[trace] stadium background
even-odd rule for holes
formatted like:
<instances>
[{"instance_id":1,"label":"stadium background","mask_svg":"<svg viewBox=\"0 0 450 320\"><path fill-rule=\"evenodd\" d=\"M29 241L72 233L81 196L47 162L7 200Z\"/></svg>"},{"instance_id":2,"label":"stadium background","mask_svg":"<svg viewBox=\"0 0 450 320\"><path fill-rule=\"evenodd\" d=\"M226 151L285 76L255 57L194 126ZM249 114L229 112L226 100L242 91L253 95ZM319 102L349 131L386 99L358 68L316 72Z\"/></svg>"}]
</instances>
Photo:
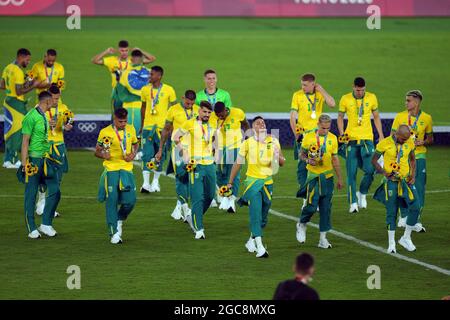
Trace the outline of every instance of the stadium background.
<instances>
[{"instance_id":1,"label":"stadium background","mask_svg":"<svg viewBox=\"0 0 450 320\"><path fill-rule=\"evenodd\" d=\"M186 88L201 89L203 70L212 67L218 70L219 86L230 91L234 103L248 112L249 118L259 112L267 116L271 128L280 128L283 145L292 145L287 119L292 93L299 88L299 75L308 71L316 73L318 80L336 100L351 90L351 82L356 75L363 75L368 83L367 89L378 95L386 135L394 113L404 109L404 92L419 87L425 94L423 107L434 119L436 145L429 150L428 189L425 217L430 232L413 236L419 249L416 253L400 252L404 257L421 261L450 270L449 237L449 129L450 123L448 86L450 79L448 56L450 49L450 1L402 0L393 1L361 0L229 0L155 0L113 1L1 0L0 5L0 63L3 67L12 60L18 47L28 47L32 53L32 64L40 60L46 48L58 49L58 60L66 67L67 89L63 94L64 102L77 114L75 130L67 135L68 147L73 148L94 147L97 131L107 124L109 116L110 76L106 70L90 63L92 56L124 38L158 57L155 63L166 69L164 81L174 86L179 98ZM449 276L423 266L394 258L334 235L329 236L335 248L326 252L316 249L317 231L310 227L308 244L300 248L294 238L295 222L272 216L266 233L271 258L263 263L242 251L248 231L245 207L233 216L225 215L214 209L206 217L208 240L196 246L192 242L191 235L169 217L175 197L172 180L162 179L163 195L138 196L138 204L127 226L126 247L121 250L111 248L104 233L104 207L95 200L97 182L102 166L89 152L71 150L69 154L71 168L62 185L61 218L56 220L59 238L30 245L23 236L22 205L22 186L18 184L13 171L1 171L0 198L4 204L0 224L2 234L0 263L5 271L0 274L0 298L65 298L242 299L270 299L276 283L289 277L293 258L302 249L315 255L319 266L313 285L325 299L437 299L447 294L450 286ZM356 216L348 215L344 192L336 192L333 208L334 229L381 247L385 247L384 208L369 199L369 210ZM291 149L286 149L288 163L275 178L274 210L295 217L299 211ZM82 265L83 289L78 292L67 290L65 268L72 263ZM383 290L366 290L368 264L378 264L383 270ZM67 30L66 25L66 7L73 4L81 6L81 30ZM367 7L372 3L381 7L381 30L367 30ZM34 105L34 94L29 94L29 107ZM136 179L141 183L139 170L135 168ZM324 109L335 117L336 110Z\"/></svg>"}]
</instances>

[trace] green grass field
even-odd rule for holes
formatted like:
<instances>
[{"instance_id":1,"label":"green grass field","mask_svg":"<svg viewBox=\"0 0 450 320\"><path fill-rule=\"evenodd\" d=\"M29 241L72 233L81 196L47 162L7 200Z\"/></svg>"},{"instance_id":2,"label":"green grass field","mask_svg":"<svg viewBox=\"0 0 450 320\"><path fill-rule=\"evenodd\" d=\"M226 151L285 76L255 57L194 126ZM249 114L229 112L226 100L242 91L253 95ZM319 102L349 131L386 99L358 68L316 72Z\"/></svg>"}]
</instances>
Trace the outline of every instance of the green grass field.
<instances>
[{"instance_id":1,"label":"green grass field","mask_svg":"<svg viewBox=\"0 0 450 320\"><path fill-rule=\"evenodd\" d=\"M165 176L161 178L162 193L138 196L137 206L124 227L124 245L114 246L109 243L105 222L104 206L96 201L97 183L102 170L101 162L88 151L69 151L70 172L65 176L62 187L63 196L58 210L63 214L53 222L59 234L55 239L44 238L36 241L27 239L23 214L23 186L17 182L14 170L0 169L0 195L2 206L0 213L0 267L0 299L270 299L278 282L292 277L291 268L296 255L305 251L315 255L317 269L312 286L316 288L323 299L438 299L449 294L450 280L449 276L362 246L354 242L332 235L327 236L334 247L329 250L317 249L318 230L309 227L306 245L297 244L295 237L295 222L281 217L270 215L264 239L270 253L270 258L261 260L246 252L244 244L248 237L248 210L244 206L234 216L212 208L205 215L206 241L195 241L187 225L172 219L170 215L175 204L174 181ZM449 179L448 148L433 147L429 150L427 197L423 220L428 232L412 235L418 250L410 254L398 245L398 253L449 270L450 266L450 226ZM333 201L332 223L335 230L382 247L387 245L384 208L370 198L369 208L356 215L348 214L345 192L337 192ZM288 161L275 178L273 209L291 216L298 216L301 202L296 198L295 162L292 158L292 150L286 150ZM78 265L81 269L81 290L67 290L66 285L68 265ZM366 286L368 265L378 265L381 269L381 290L369 290ZM139 169L135 166L138 188L142 181ZM377 176L371 190L375 190L381 178ZM403 229L396 234L398 239ZM312 222L319 222L316 216Z\"/></svg>"},{"instance_id":2,"label":"green grass field","mask_svg":"<svg viewBox=\"0 0 450 320\"><path fill-rule=\"evenodd\" d=\"M364 75L368 84L367 89L378 94L381 112L395 112L403 109L405 91L419 87L426 96L422 107L433 116L436 125L450 124L450 118L446 106L450 105L450 97L447 93L447 86L450 81L450 69L448 65L448 53L450 49L450 19L383 19L381 31L368 31L365 19L228 19L82 18L80 31L67 31L65 18L19 17L0 17L0 65L4 66L13 60L16 51L20 46L31 49L33 63L39 60L50 46L59 51L59 60L66 68L67 89L63 100L77 113L105 113L109 112L110 76L105 69L90 63L90 59L97 53L125 38L129 40L131 45L143 48L157 56L157 64L163 66L166 72L164 81L174 86L179 97L188 88L200 89L202 85L202 72L208 68L215 68L219 74L219 85L231 92L233 103L249 112L289 112L291 95L299 86L299 75L308 71L316 73L319 82L338 100L342 94L349 92L353 78L358 75Z\"/></svg>"}]
</instances>

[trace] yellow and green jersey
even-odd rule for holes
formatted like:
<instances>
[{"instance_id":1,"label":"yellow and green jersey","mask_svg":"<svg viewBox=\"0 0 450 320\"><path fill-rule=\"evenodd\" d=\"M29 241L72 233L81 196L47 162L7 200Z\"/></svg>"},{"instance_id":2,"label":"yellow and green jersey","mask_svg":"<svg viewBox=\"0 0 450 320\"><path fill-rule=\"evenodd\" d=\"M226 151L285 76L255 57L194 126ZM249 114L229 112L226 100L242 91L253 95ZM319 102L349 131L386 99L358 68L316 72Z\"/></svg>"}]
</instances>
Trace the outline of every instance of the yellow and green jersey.
<instances>
[{"instance_id":1,"label":"yellow and green jersey","mask_svg":"<svg viewBox=\"0 0 450 320\"><path fill-rule=\"evenodd\" d=\"M51 84L57 84L59 80L64 80L64 67L60 63L56 62L54 64L51 68L47 66L43 60L34 64L32 68L33 75L35 80L36 79L40 82L45 82ZM36 92L37 96L40 92L47 90L43 88L36 88ZM60 88L62 90L66 87L64 86Z\"/></svg>"},{"instance_id":2,"label":"yellow and green jersey","mask_svg":"<svg viewBox=\"0 0 450 320\"><path fill-rule=\"evenodd\" d=\"M418 116L416 117L409 115L407 110L397 114L394 120L391 131L395 132L399 126L404 124L409 126L413 134L413 141L415 137L416 138L423 140L425 139L425 135L432 134L433 130L432 120L432 116L420 110ZM416 158L425 158L427 149L424 145L416 147L415 152Z\"/></svg>"},{"instance_id":3,"label":"yellow and green jersey","mask_svg":"<svg viewBox=\"0 0 450 320\"><path fill-rule=\"evenodd\" d=\"M411 152L414 152L415 148L414 142L412 138L410 138L403 144L397 143L394 136L389 136L378 143L376 147L376 151L379 155L383 155L384 165L384 170L388 173L392 173L393 169L392 164L397 163L400 167L398 171L401 177L402 178L406 178L409 174L410 170L409 163L409 156Z\"/></svg>"},{"instance_id":4,"label":"yellow and green jersey","mask_svg":"<svg viewBox=\"0 0 450 320\"><path fill-rule=\"evenodd\" d=\"M209 122L204 123L196 118L194 118L185 122L180 129L183 136L183 142L188 142L188 150L190 159L194 159L197 164L205 165L209 165L214 163L213 151L212 146L212 140L214 132Z\"/></svg>"},{"instance_id":5,"label":"yellow and green jersey","mask_svg":"<svg viewBox=\"0 0 450 320\"><path fill-rule=\"evenodd\" d=\"M65 124L63 119L63 115L65 111L69 110L67 106L63 103L59 103L57 107L53 108L50 109L46 114L47 120L50 121L51 119L56 117L56 126L53 130L49 129L48 136L48 140L52 142L57 144L60 143L64 143L64 128L63 128Z\"/></svg>"},{"instance_id":6,"label":"yellow and green jersey","mask_svg":"<svg viewBox=\"0 0 450 320\"><path fill-rule=\"evenodd\" d=\"M246 118L244 111L242 109L234 107L230 107L228 115L223 121L219 119L214 112L211 114L210 121L211 125L217 130L218 148L221 149L225 148L229 149L233 149L237 148L241 145L243 136L242 135L241 124Z\"/></svg>"},{"instance_id":7,"label":"yellow and green jersey","mask_svg":"<svg viewBox=\"0 0 450 320\"><path fill-rule=\"evenodd\" d=\"M123 74L126 70L130 69L132 64L131 59L129 56L126 60L120 60L119 57L115 56L109 56L103 58L103 63L106 68L107 68L111 75L112 81L112 85L113 89L116 86L117 82L117 78L121 79L121 74Z\"/></svg>"},{"instance_id":8,"label":"yellow and green jersey","mask_svg":"<svg viewBox=\"0 0 450 320\"><path fill-rule=\"evenodd\" d=\"M267 179L273 175L274 164L273 162L275 149L281 150L280 144L278 140L270 135L267 135L263 142L256 140L254 136L247 139L240 145L239 155L245 159L247 164L247 169L246 176L259 179ZM270 184L274 182L270 180L265 183Z\"/></svg>"},{"instance_id":9,"label":"yellow and green jersey","mask_svg":"<svg viewBox=\"0 0 450 320\"><path fill-rule=\"evenodd\" d=\"M111 156L109 160L104 160L103 163L104 168L108 171L116 171L121 170L132 171L133 167L133 162L126 162L124 159L124 155L132 153L132 146L138 143L136 132L134 126L127 124L124 130L118 130L112 125L107 126L100 131L97 141L98 145L103 147L109 149L110 155Z\"/></svg>"},{"instance_id":10,"label":"yellow and green jersey","mask_svg":"<svg viewBox=\"0 0 450 320\"><path fill-rule=\"evenodd\" d=\"M302 142L302 148L306 154L310 154L314 148L317 157L313 157L318 163L315 165L307 164L306 168L310 172L317 175L321 174L325 174L327 178L333 176L333 172L332 157L337 155L338 150L338 146L337 137L330 132L324 136L319 135L317 131L306 133Z\"/></svg>"},{"instance_id":11,"label":"yellow and green jersey","mask_svg":"<svg viewBox=\"0 0 450 320\"><path fill-rule=\"evenodd\" d=\"M194 104L191 109L185 109L182 103L177 103L169 108L167 115L166 121L172 123L173 126L172 137L173 140L175 134L183 125L188 120L197 118L198 114L199 106Z\"/></svg>"},{"instance_id":12,"label":"yellow and green jersey","mask_svg":"<svg viewBox=\"0 0 450 320\"><path fill-rule=\"evenodd\" d=\"M299 90L293 94L291 106L291 111L296 111L298 114L297 125L305 130L305 134L317 128L318 119L322 113L323 109L324 99L323 95L319 91L312 94L305 94L303 90Z\"/></svg>"},{"instance_id":13,"label":"yellow and green jersey","mask_svg":"<svg viewBox=\"0 0 450 320\"><path fill-rule=\"evenodd\" d=\"M349 140L373 140L373 133L371 121L371 116L373 112L378 110L378 103L376 95L367 91L362 99L356 99L352 92L342 96L339 105L339 112L347 114L348 122L345 132L349 135Z\"/></svg>"},{"instance_id":14,"label":"yellow and green jersey","mask_svg":"<svg viewBox=\"0 0 450 320\"><path fill-rule=\"evenodd\" d=\"M170 106L176 101L176 97L175 90L169 85L161 83L160 87L154 88L152 84L147 85L142 88L141 95L141 101L146 103L146 107L144 123L144 129L148 129L156 125L158 128L162 129L165 125L165 123Z\"/></svg>"},{"instance_id":15,"label":"yellow and green jersey","mask_svg":"<svg viewBox=\"0 0 450 320\"><path fill-rule=\"evenodd\" d=\"M14 63L11 63L5 67L2 74L2 78L5 83L5 91L7 97L13 97L21 101L25 101L25 96L23 95L18 96L16 92L16 85L23 85L25 82L25 75L22 68L18 65Z\"/></svg>"}]
</instances>

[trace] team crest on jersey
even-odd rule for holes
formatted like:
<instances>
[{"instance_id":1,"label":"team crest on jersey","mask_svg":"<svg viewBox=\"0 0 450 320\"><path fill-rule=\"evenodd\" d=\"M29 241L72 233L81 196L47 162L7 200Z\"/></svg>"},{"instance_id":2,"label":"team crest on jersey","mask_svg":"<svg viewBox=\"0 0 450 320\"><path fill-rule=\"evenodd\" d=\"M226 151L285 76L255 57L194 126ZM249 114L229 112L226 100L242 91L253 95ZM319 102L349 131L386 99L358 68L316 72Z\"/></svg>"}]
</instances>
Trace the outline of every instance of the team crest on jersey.
<instances>
[{"instance_id":1,"label":"team crest on jersey","mask_svg":"<svg viewBox=\"0 0 450 320\"><path fill-rule=\"evenodd\" d=\"M195 179L198 179L199 178L199 174L197 171L194 175Z\"/></svg>"},{"instance_id":2,"label":"team crest on jersey","mask_svg":"<svg viewBox=\"0 0 450 320\"><path fill-rule=\"evenodd\" d=\"M329 140L328 143L328 145L332 145L332 141Z\"/></svg>"}]
</instances>

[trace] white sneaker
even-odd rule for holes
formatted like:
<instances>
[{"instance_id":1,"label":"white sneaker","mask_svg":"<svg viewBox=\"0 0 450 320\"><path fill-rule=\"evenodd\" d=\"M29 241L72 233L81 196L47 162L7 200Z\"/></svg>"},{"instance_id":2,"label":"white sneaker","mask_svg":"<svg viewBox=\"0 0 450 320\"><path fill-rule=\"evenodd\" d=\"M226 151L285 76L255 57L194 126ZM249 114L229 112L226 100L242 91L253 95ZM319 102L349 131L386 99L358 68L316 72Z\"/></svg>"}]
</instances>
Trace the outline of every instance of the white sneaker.
<instances>
[{"instance_id":1,"label":"white sneaker","mask_svg":"<svg viewBox=\"0 0 450 320\"><path fill-rule=\"evenodd\" d=\"M172 218L176 220L180 220L182 217L181 204L178 202L176 206L171 215Z\"/></svg>"},{"instance_id":2,"label":"white sneaker","mask_svg":"<svg viewBox=\"0 0 450 320\"><path fill-rule=\"evenodd\" d=\"M259 258L268 258L269 256L269 255L265 247L263 246L259 246L261 247L257 248L256 253L256 257Z\"/></svg>"},{"instance_id":3,"label":"white sneaker","mask_svg":"<svg viewBox=\"0 0 450 320\"><path fill-rule=\"evenodd\" d=\"M391 243L390 241L389 246L387 250L387 253L396 253L396 243L394 242Z\"/></svg>"},{"instance_id":4,"label":"white sneaker","mask_svg":"<svg viewBox=\"0 0 450 320\"><path fill-rule=\"evenodd\" d=\"M210 205L211 209L212 208L218 207L218 205L215 199L213 199Z\"/></svg>"},{"instance_id":5,"label":"white sneaker","mask_svg":"<svg viewBox=\"0 0 450 320\"><path fill-rule=\"evenodd\" d=\"M397 227L401 228L405 228L406 226L407 217L400 217L398 221Z\"/></svg>"},{"instance_id":6,"label":"white sneaker","mask_svg":"<svg viewBox=\"0 0 450 320\"><path fill-rule=\"evenodd\" d=\"M9 169L12 165L13 164L9 161L5 161L7 162L4 162L2 166L7 169Z\"/></svg>"},{"instance_id":7,"label":"white sneaker","mask_svg":"<svg viewBox=\"0 0 450 320\"><path fill-rule=\"evenodd\" d=\"M306 239L306 228L307 230L306 224L298 223L296 224L297 228L296 237L298 242L302 244L305 243Z\"/></svg>"},{"instance_id":8,"label":"white sneaker","mask_svg":"<svg viewBox=\"0 0 450 320\"><path fill-rule=\"evenodd\" d=\"M217 195L217 202L219 205L222 201L224 197L223 197L219 195Z\"/></svg>"},{"instance_id":9,"label":"white sneaker","mask_svg":"<svg viewBox=\"0 0 450 320\"><path fill-rule=\"evenodd\" d=\"M53 237L57 235L57 233L55 229L51 226L41 224L38 230L44 234L50 237Z\"/></svg>"},{"instance_id":10,"label":"white sneaker","mask_svg":"<svg viewBox=\"0 0 450 320\"><path fill-rule=\"evenodd\" d=\"M353 203L350 205L349 212L350 213L355 213L359 212L358 208L358 204L357 203Z\"/></svg>"},{"instance_id":11,"label":"white sneaker","mask_svg":"<svg viewBox=\"0 0 450 320\"><path fill-rule=\"evenodd\" d=\"M191 210L188 205L189 204L185 203L181 205L181 209L182 217L183 222L187 222L186 219L187 216L190 215L191 215Z\"/></svg>"},{"instance_id":12,"label":"white sneaker","mask_svg":"<svg viewBox=\"0 0 450 320\"><path fill-rule=\"evenodd\" d=\"M143 184L140 190L141 193L150 193L151 191L150 192L151 186L148 184Z\"/></svg>"},{"instance_id":13,"label":"white sneaker","mask_svg":"<svg viewBox=\"0 0 450 320\"><path fill-rule=\"evenodd\" d=\"M120 238L122 235L122 230L123 222L122 220L118 220L117 223L117 233Z\"/></svg>"},{"instance_id":14,"label":"white sneaker","mask_svg":"<svg viewBox=\"0 0 450 320\"><path fill-rule=\"evenodd\" d=\"M36 207L36 214L38 215L42 215L44 210L45 204L45 196L43 199L38 201Z\"/></svg>"},{"instance_id":15,"label":"white sneaker","mask_svg":"<svg viewBox=\"0 0 450 320\"><path fill-rule=\"evenodd\" d=\"M115 233L111 238L111 241L109 241L113 244L121 244L122 242L121 235L120 237L119 232Z\"/></svg>"},{"instance_id":16,"label":"white sneaker","mask_svg":"<svg viewBox=\"0 0 450 320\"><path fill-rule=\"evenodd\" d=\"M418 222L420 223L416 223L414 227L413 226L413 231L421 233L419 232L421 232L425 233L426 231L427 230L423 227L422 223Z\"/></svg>"},{"instance_id":17,"label":"white sneaker","mask_svg":"<svg viewBox=\"0 0 450 320\"><path fill-rule=\"evenodd\" d=\"M408 239L404 237L406 236L402 236L398 242L401 246L405 248L406 250L411 252L416 250L416 248L411 239L410 238Z\"/></svg>"},{"instance_id":18,"label":"white sneaker","mask_svg":"<svg viewBox=\"0 0 450 320\"><path fill-rule=\"evenodd\" d=\"M37 231L39 230L33 230L32 232L28 234L28 237L32 239L37 239L41 237L41 234Z\"/></svg>"},{"instance_id":19,"label":"white sneaker","mask_svg":"<svg viewBox=\"0 0 450 320\"><path fill-rule=\"evenodd\" d=\"M366 195L361 193L358 191L356 194L358 202L358 206L361 208L367 209L367 202Z\"/></svg>"},{"instance_id":20,"label":"white sneaker","mask_svg":"<svg viewBox=\"0 0 450 320\"><path fill-rule=\"evenodd\" d=\"M247 242L246 242L245 246L249 253L255 253L257 250L255 239L254 240L251 236Z\"/></svg>"},{"instance_id":21,"label":"white sneaker","mask_svg":"<svg viewBox=\"0 0 450 320\"><path fill-rule=\"evenodd\" d=\"M192 219L192 215L190 214L186 216L185 215L185 220L189 225L193 233L196 233L196 231L193 225Z\"/></svg>"},{"instance_id":22,"label":"white sneaker","mask_svg":"<svg viewBox=\"0 0 450 320\"><path fill-rule=\"evenodd\" d=\"M158 180L153 180L149 190L151 192L160 192L160 185Z\"/></svg>"},{"instance_id":23,"label":"white sneaker","mask_svg":"<svg viewBox=\"0 0 450 320\"><path fill-rule=\"evenodd\" d=\"M204 229L200 229L202 230L196 231L195 235L195 239L204 239L206 238L204 233Z\"/></svg>"},{"instance_id":24,"label":"white sneaker","mask_svg":"<svg viewBox=\"0 0 450 320\"><path fill-rule=\"evenodd\" d=\"M55 211L54 216L55 218L60 216L60 212L59 214L57 211Z\"/></svg>"},{"instance_id":25,"label":"white sneaker","mask_svg":"<svg viewBox=\"0 0 450 320\"><path fill-rule=\"evenodd\" d=\"M327 248L332 248L332 246L326 238L325 239L321 239L319 242L318 247L320 248L329 249Z\"/></svg>"},{"instance_id":26,"label":"white sneaker","mask_svg":"<svg viewBox=\"0 0 450 320\"><path fill-rule=\"evenodd\" d=\"M221 202L220 200L219 210L225 210L225 211L229 209L230 207L230 201L229 197L222 197Z\"/></svg>"},{"instance_id":27,"label":"white sneaker","mask_svg":"<svg viewBox=\"0 0 450 320\"><path fill-rule=\"evenodd\" d=\"M18 169L21 165L21 161L19 160L14 164L15 168L17 168Z\"/></svg>"}]
</instances>

